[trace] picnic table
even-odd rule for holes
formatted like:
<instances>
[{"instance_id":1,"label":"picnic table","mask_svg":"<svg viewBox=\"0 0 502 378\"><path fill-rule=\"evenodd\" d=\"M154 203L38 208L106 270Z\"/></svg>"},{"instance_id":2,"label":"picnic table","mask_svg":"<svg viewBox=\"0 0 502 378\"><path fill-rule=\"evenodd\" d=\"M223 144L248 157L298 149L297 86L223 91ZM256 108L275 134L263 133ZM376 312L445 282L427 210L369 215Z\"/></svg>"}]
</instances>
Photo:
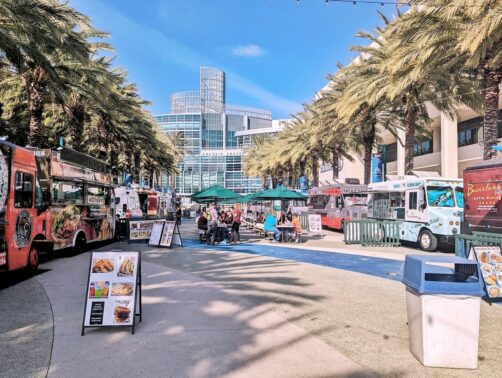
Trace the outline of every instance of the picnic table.
<instances>
[{"instance_id":1,"label":"picnic table","mask_svg":"<svg viewBox=\"0 0 502 378\"><path fill-rule=\"evenodd\" d=\"M287 242L288 240L288 233L294 229L294 226L291 224L281 224L283 225L279 225L275 226L281 231L282 235L281 241L283 242Z\"/></svg>"}]
</instances>

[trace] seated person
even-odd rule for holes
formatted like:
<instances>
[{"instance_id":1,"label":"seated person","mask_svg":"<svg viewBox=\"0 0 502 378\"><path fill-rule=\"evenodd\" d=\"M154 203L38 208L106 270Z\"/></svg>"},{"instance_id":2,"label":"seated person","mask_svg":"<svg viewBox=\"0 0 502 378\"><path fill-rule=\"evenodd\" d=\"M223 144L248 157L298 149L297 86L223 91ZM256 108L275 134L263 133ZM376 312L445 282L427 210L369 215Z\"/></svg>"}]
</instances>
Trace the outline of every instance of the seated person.
<instances>
[{"instance_id":1,"label":"seated person","mask_svg":"<svg viewBox=\"0 0 502 378\"><path fill-rule=\"evenodd\" d=\"M280 215L277 219L277 224L281 225L286 223L286 216L284 211L281 211Z\"/></svg>"},{"instance_id":2,"label":"seated person","mask_svg":"<svg viewBox=\"0 0 502 378\"><path fill-rule=\"evenodd\" d=\"M265 217L263 212L260 212L257 217L256 220L257 223L264 223Z\"/></svg>"},{"instance_id":3,"label":"seated person","mask_svg":"<svg viewBox=\"0 0 502 378\"><path fill-rule=\"evenodd\" d=\"M289 235L291 239L295 239L293 240L298 243L300 242L300 238L302 231L302 226L298 214L293 214L292 217L292 224L294 227L292 231L290 231Z\"/></svg>"},{"instance_id":4,"label":"seated person","mask_svg":"<svg viewBox=\"0 0 502 378\"><path fill-rule=\"evenodd\" d=\"M199 230L207 230L208 221L206 217L205 212L201 212L197 220L197 226Z\"/></svg>"},{"instance_id":5,"label":"seated person","mask_svg":"<svg viewBox=\"0 0 502 378\"><path fill-rule=\"evenodd\" d=\"M218 231L220 234L223 243L226 244L228 237L228 225L226 222L226 213L223 211L221 211L218 218L218 223L217 228L218 226Z\"/></svg>"},{"instance_id":6,"label":"seated person","mask_svg":"<svg viewBox=\"0 0 502 378\"><path fill-rule=\"evenodd\" d=\"M228 242L229 241L229 237L230 235L229 230L232 226L233 222L233 217L232 213L229 209L226 213L222 211L222 215L223 223L226 227L222 229L222 235L224 243Z\"/></svg>"},{"instance_id":7,"label":"seated person","mask_svg":"<svg viewBox=\"0 0 502 378\"><path fill-rule=\"evenodd\" d=\"M286 221L289 223L291 223L293 218L293 213L292 215L291 211L287 211L289 212L286 215Z\"/></svg>"},{"instance_id":8,"label":"seated person","mask_svg":"<svg viewBox=\"0 0 502 378\"><path fill-rule=\"evenodd\" d=\"M274 240L271 241L279 241L281 237L281 231L276 227L277 225L277 221L273 214L272 213L268 213L265 219L264 224L264 231L265 233L272 232L274 233Z\"/></svg>"},{"instance_id":9,"label":"seated person","mask_svg":"<svg viewBox=\"0 0 502 378\"><path fill-rule=\"evenodd\" d=\"M225 215L225 217L224 221L227 225L227 227L231 227L233 222L233 216L231 211L229 210L228 210Z\"/></svg>"}]
</instances>

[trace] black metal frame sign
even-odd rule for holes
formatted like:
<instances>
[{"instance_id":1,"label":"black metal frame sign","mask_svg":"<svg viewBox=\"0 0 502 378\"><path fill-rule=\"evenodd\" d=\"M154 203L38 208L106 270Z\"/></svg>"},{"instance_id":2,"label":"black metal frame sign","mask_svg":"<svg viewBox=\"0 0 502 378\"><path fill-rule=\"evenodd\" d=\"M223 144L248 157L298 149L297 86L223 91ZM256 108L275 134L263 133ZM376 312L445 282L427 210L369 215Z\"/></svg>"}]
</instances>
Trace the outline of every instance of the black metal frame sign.
<instances>
[{"instance_id":1,"label":"black metal frame sign","mask_svg":"<svg viewBox=\"0 0 502 378\"><path fill-rule=\"evenodd\" d=\"M181 234L180 232L179 225L174 221L164 221L161 235L159 239L155 238L155 240L150 239L149 245L154 246L169 248L173 245L179 245L183 247Z\"/></svg>"},{"instance_id":2,"label":"black metal frame sign","mask_svg":"<svg viewBox=\"0 0 502 378\"><path fill-rule=\"evenodd\" d=\"M104 252L92 252L89 265L89 269L81 334L83 336L86 328L109 327L130 327L133 335L135 331L136 317L142 322L142 290L141 267L141 253L134 251L106 251Z\"/></svg>"},{"instance_id":3,"label":"black metal frame sign","mask_svg":"<svg viewBox=\"0 0 502 378\"><path fill-rule=\"evenodd\" d=\"M148 242L149 246L159 246L163 232L166 226L166 222L164 221L161 223L154 223L151 232L150 238Z\"/></svg>"},{"instance_id":4,"label":"black metal frame sign","mask_svg":"<svg viewBox=\"0 0 502 378\"><path fill-rule=\"evenodd\" d=\"M502 302L502 255L500 246L484 245L486 246L471 246L469 253L469 259L473 260L474 258L478 262L482 276L486 295L482 298L488 303Z\"/></svg>"}]
</instances>

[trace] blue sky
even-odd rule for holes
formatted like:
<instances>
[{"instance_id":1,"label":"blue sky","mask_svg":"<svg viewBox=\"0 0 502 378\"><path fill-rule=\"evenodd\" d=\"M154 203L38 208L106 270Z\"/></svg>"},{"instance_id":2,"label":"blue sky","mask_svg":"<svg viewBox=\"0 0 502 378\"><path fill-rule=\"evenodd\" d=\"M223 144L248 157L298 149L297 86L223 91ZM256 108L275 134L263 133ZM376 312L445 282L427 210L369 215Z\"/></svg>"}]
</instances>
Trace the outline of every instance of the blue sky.
<instances>
[{"instance_id":1,"label":"blue sky","mask_svg":"<svg viewBox=\"0 0 502 378\"><path fill-rule=\"evenodd\" d=\"M335 3L326 4L324 0L208 0L70 0L72 6L90 17L97 28L111 33L111 43L116 49L115 65L124 66L129 72L129 80L138 84L142 96L154 104L149 108L155 115L169 112L169 97L171 93L184 90L198 90L198 70L201 65L222 68L227 74L227 103L272 109L274 118L283 118L300 109L302 103L309 101L326 82L326 74L335 72L337 62L346 63L354 56L349 47L363 42L354 36L358 30L372 31L379 22L378 9L391 16L396 10L390 6Z\"/></svg>"}]
</instances>

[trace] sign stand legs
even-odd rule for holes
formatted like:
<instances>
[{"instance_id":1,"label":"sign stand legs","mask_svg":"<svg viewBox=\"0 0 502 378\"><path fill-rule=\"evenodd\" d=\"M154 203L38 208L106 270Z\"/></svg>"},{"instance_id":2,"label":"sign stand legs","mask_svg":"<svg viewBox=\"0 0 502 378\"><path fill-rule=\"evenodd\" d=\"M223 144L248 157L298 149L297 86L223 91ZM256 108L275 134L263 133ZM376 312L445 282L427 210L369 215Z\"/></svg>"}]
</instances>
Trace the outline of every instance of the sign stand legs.
<instances>
[{"instance_id":1,"label":"sign stand legs","mask_svg":"<svg viewBox=\"0 0 502 378\"><path fill-rule=\"evenodd\" d=\"M183 246L181 234L180 229L178 223L176 223L177 236L178 235L179 237L180 245L183 249Z\"/></svg>"},{"instance_id":2,"label":"sign stand legs","mask_svg":"<svg viewBox=\"0 0 502 378\"><path fill-rule=\"evenodd\" d=\"M131 333L135 334L136 317L139 317L139 321L142 322L142 274L141 253L137 252L112 250L108 252L95 252L91 253L89 267L89 271L86 289L86 294L84 310L84 314L82 322L81 336L85 336L85 328L108 327L122 328L125 327L131 327ZM109 306L105 307L105 303L112 294L114 277L105 275L103 279L111 283L108 294L103 297L99 293L99 297L95 296L94 290L90 291L91 275L96 274L93 271L93 259L97 253L105 256L101 258L111 260L116 258L111 254L121 254L127 256L137 254L137 265L135 273L135 279L134 302L132 310L132 325L111 324L110 320L103 322L103 308L109 308ZM111 270L102 271L97 273L102 273L109 274L115 271L112 264L107 264L112 266ZM89 321L89 325L86 325L86 314L90 314L91 317ZM101 298L97 302L96 300L89 302L89 298L92 292L92 298ZM92 320L93 314L99 317L98 322ZM88 308L89 303L93 304L90 310ZM94 276L93 280L98 279ZM102 312L98 315L99 310ZM116 319L113 323L117 323Z\"/></svg>"}]
</instances>

